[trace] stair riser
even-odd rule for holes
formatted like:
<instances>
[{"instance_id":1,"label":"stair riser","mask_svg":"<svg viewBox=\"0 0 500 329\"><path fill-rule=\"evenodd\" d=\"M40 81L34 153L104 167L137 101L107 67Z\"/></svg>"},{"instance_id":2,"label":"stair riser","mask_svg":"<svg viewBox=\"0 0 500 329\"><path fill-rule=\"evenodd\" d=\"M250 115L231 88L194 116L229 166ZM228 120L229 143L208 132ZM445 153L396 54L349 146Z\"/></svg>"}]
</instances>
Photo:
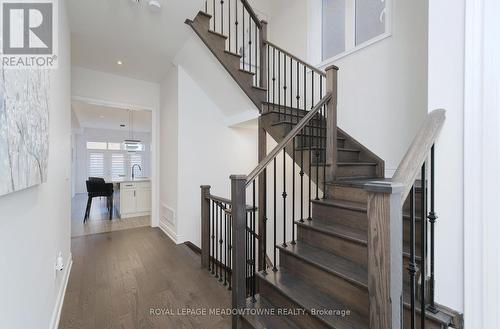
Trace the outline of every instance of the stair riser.
<instances>
[{"instance_id":1,"label":"stair riser","mask_svg":"<svg viewBox=\"0 0 500 329\"><path fill-rule=\"evenodd\" d=\"M289 120L295 122L299 121L309 112L307 111L301 110L294 108L279 106L276 104L272 104L266 103L262 105L263 113L273 112L267 115L272 115L273 119L273 123L277 123L283 121ZM320 123L324 123L324 117L322 117L317 113L313 119L312 119L311 123L315 124ZM272 102L272 98L270 101Z\"/></svg>"},{"instance_id":2,"label":"stair riser","mask_svg":"<svg viewBox=\"0 0 500 329\"><path fill-rule=\"evenodd\" d=\"M312 246L337 254L362 266L367 267L367 246L341 237L325 233L301 226L297 224L297 236L298 240L309 244Z\"/></svg>"},{"instance_id":3,"label":"stair riser","mask_svg":"<svg viewBox=\"0 0 500 329\"><path fill-rule=\"evenodd\" d=\"M327 272L296 257L280 250L280 267L283 267L305 280L312 283L320 289L335 297L346 305L350 305L352 309L365 316L369 316L368 290L357 285L355 285L344 279L331 273Z\"/></svg>"},{"instance_id":4,"label":"stair riser","mask_svg":"<svg viewBox=\"0 0 500 329\"><path fill-rule=\"evenodd\" d=\"M351 165L347 165L345 166L338 166L337 171L337 177L375 177L376 175L376 166L372 165L357 165L349 166Z\"/></svg>"},{"instance_id":5,"label":"stair riser","mask_svg":"<svg viewBox=\"0 0 500 329\"><path fill-rule=\"evenodd\" d=\"M343 186L327 185L327 191L328 195L335 199L349 201L358 202L366 204L367 202L368 193L364 190L359 188L345 187Z\"/></svg>"},{"instance_id":6,"label":"stair riser","mask_svg":"<svg viewBox=\"0 0 500 329\"><path fill-rule=\"evenodd\" d=\"M261 289L261 294L274 305L279 308L288 309L297 309L301 308L300 306L285 296L279 291L275 287L264 280L259 280ZM302 328L308 328L327 329L330 327L318 319L306 313L302 315L292 315L287 317L298 326Z\"/></svg>"},{"instance_id":7,"label":"stair riser","mask_svg":"<svg viewBox=\"0 0 500 329\"><path fill-rule=\"evenodd\" d=\"M327 139L308 136L298 136L295 140L296 146L297 148L314 146L312 147L320 147L324 148L326 144L326 140ZM337 142L337 147L340 148L344 148L345 142L344 140L338 139ZM282 133L284 132L277 132L278 139L280 140L286 137L287 134Z\"/></svg>"},{"instance_id":8,"label":"stair riser","mask_svg":"<svg viewBox=\"0 0 500 329\"><path fill-rule=\"evenodd\" d=\"M341 162L355 162L359 161L359 152L350 151L338 150L338 161Z\"/></svg>"},{"instance_id":9,"label":"stair riser","mask_svg":"<svg viewBox=\"0 0 500 329\"><path fill-rule=\"evenodd\" d=\"M316 219L330 222L331 223L343 225L349 227L355 228L361 230L365 232L367 231L367 216L366 212L359 211L335 206L322 204L313 202L312 205L312 214L314 219Z\"/></svg>"}]
</instances>

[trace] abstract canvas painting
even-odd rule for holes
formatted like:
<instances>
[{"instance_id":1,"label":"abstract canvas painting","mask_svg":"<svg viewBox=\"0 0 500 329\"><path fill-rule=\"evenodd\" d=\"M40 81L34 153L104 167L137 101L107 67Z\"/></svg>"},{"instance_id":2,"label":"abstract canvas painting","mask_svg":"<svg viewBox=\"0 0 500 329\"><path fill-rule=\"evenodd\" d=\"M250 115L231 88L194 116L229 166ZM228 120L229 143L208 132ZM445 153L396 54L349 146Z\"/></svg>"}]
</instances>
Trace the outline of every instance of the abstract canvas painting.
<instances>
[{"instance_id":1,"label":"abstract canvas painting","mask_svg":"<svg viewBox=\"0 0 500 329\"><path fill-rule=\"evenodd\" d=\"M47 178L49 141L48 131L49 127L49 74L48 70L35 69L31 70L23 69L4 69L0 67L0 196L24 189L45 182Z\"/></svg>"}]
</instances>

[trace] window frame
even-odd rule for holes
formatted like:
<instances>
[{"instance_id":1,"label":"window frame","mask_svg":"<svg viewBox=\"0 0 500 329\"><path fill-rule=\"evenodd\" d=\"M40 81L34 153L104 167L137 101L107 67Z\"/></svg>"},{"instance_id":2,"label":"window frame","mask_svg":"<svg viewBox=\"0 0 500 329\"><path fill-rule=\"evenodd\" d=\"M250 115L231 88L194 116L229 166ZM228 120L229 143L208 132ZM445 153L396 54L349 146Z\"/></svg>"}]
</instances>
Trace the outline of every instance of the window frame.
<instances>
[{"instance_id":1,"label":"window frame","mask_svg":"<svg viewBox=\"0 0 500 329\"><path fill-rule=\"evenodd\" d=\"M323 0L310 0L308 10L309 14L308 39L308 53L309 61L316 64L315 67L323 68L328 66L342 58L388 38L392 36L393 23L394 17L394 12L393 8L394 4L394 0L384 0L386 3L385 32L356 46L356 0L344 0L352 5L346 5L346 16L346 41L349 40L352 47L336 55L323 60L322 48L323 36ZM313 35L319 31L320 35L319 38ZM347 29L347 24L351 25ZM348 36L349 31L352 35ZM349 19L347 15L350 15Z\"/></svg>"}]
</instances>

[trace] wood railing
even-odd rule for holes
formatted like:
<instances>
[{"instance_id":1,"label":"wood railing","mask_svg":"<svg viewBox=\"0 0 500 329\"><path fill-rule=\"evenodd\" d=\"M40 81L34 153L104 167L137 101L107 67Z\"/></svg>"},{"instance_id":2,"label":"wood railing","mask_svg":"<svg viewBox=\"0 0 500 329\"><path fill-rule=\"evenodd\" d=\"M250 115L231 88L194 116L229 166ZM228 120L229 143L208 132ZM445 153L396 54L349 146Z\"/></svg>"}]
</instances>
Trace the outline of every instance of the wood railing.
<instances>
[{"instance_id":1,"label":"wood railing","mask_svg":"<svg viewBox=\"0 0 500 329\"><path fill-rule=\"evenodd\" d=\"M370 305L370 329L426 328L426 312L436 313L434 297L434 269L435 227L436 217L434 194L434 147L445 120L445 110L435 110L428 115L391 180L370 183L365 185L368 195L368 282ZM401 255L403 254L403 226L405 220L409 220L409 231L410 239L407 253L408 257L409 297L409 304L405 306L403 302L403 264ZM410 314L409 320L403 324L403 307L409 308ZM418 256L416 247L417 237L417 230L420 230L420 255ZM417 204L417 186L420 191L420 196ZM417 225L417 213L420 217L420 223ZM430 201L430 212L427 206ZM431 267L427 270L427 262Z\"/></svg>"}]
</instances>

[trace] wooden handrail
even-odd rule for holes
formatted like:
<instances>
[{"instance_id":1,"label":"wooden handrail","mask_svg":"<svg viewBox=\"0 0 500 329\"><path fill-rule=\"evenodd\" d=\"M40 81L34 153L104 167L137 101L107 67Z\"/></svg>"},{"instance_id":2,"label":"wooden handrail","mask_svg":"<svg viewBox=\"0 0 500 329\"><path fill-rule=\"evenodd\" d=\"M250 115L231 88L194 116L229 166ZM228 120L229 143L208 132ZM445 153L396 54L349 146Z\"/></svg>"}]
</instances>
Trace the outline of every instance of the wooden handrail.
<instances>
[{"instance_id":1,"label":"wooden handrail","mask_svg":"<svg viewBox=\"0 0 500 329\"><path fill-rule=\"evenodd\" d=\"M442 129L446 117L444 109L437 109L428 114L426 118L405 155L401 161L392 179L393 182L403 185L403 190L401 195L402 201L406 200L411 188L421 171L421 167L426 160L428 155L436 141Z\"/></svg>"},{"instance_id":2,"label":"wooden handrail","mask_svg":"<svg viewBox=\"0 0 500 329\"><path fill-rule=\"evenodd\" d=\"M214 195L210 194L209 194L204 197L208 200L211 200L218 203L225 204L231 204L232 202L230 199ZM254 209L254 207L250 205L247 205L247 211L253 211ZM229 208L225 208L224 211L229 214L231 213L231 209ZM256 212L257 211L259 207L255 207Z\"/></svg>"},{"instance_id":3,"label":"wooden handrail","mask_svg":"<svg viewBox=\"0 0 500 329\"><path fill-rule=\"evenodd\" d=\"M321 75L322 76L326 77L326 73L323 71L308 63L292 54L288 51L282 48L271 42L266 40L264 43L271 47L275 48L289 57L300 63L315 72Z\"/></svg>"},{"instance_id":4,"label":"wooden handrail","mask_svg":"<svg viewBox=\"0 0 500 329\"><path fill-rule=\"evenodd\" d=\"M241 0L241 2L245 8L248 12L250 16L253 20L259 29L260 29L262 25L260 20L247 0Z\"/></svg>"},{"instance_id":5,"label":"wooden handrail","mask_svg":"<svg viewBox=\"0 0 500 329\"><path fill-rule=\"evenodd\" d=\"M294 137L300 133L300 132L319 111L332 97L332 93L329 92L304 116L300 122L295 125L295 126L277 146L267 155L247 177L246 181L246 185L250 184L267 166L288 144Z\"/></svg>"}]
</instances>

